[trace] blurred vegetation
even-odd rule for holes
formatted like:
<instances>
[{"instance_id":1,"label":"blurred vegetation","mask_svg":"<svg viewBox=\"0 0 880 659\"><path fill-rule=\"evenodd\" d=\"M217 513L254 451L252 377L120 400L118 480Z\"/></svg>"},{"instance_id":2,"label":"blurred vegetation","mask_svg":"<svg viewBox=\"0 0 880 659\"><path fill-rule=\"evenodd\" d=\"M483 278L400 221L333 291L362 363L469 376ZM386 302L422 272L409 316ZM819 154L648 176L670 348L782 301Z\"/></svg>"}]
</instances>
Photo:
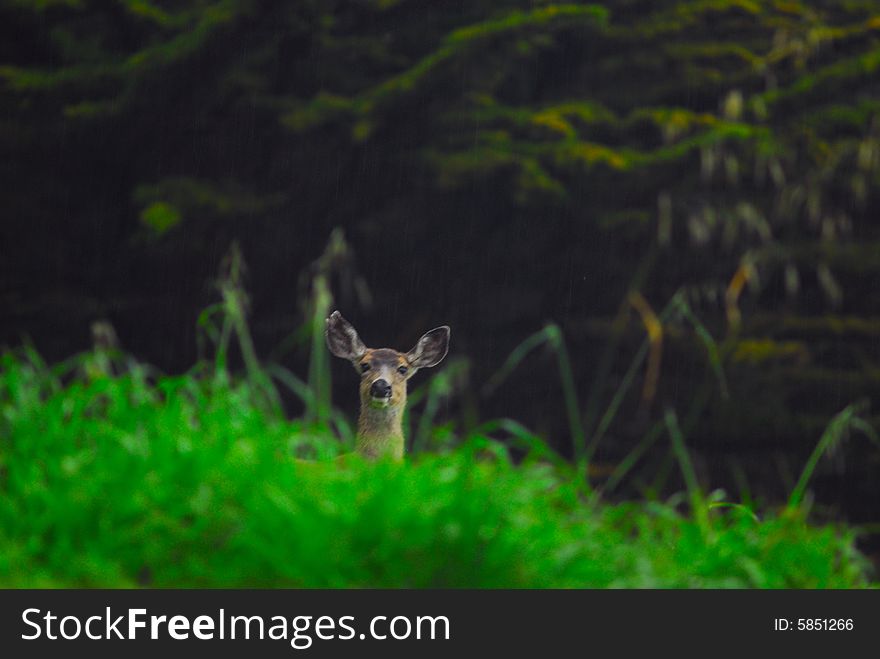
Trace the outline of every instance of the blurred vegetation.
<instances>
[{"instance_id":1,"label":"blurred vegetation","mask_svg":"<svg viewBox=\"0 0 880 659\"><path fill-rule=\"evenodd\" d=\"M246 320L240 251L231 250L218 285L222 301L204 311L198 324L208 355L184 375L168 376L120 351L114 329L104 322L93 325L93 349L50 367L31 346L0 353L0 585L7 587L613 587L850 588L871 586L874 570L856 546L859 530L839 523L818 526L810 522L809 483L819 461L854 431L880 442L856 405L848 407L834 418L817 444L785 506L758 510L750 503L730 502L722 489L706 493L697 476L675 411L667 408L663 422L686 489L664 500L650 495L641 503L609 504L603 499L627 473L622 464L600 489L595 489L576 411L569 420L578 460L572 465L515 420L488 421L465 435L433 422L438 400L444 397L461 366L448 363L429 384L415 388L407 414L409 427L416 407L418 421L408 460L368 462L353 453L353 427L319 390L331 380L319 323L307 382L277 364L261 365ZM498 387L530 350L546 340L557 353L563 389L573 394L568 357L558 327L549 326L516 349L487 386ZM312 311L320 320L330 302L319 273L313 285ZM282 405L282 387L301 398L306 413L291 421ZM228 357L236 346L245 361L241 375L230 371Z\"/></svg>"},{"instance_id":2,"label":"blurred vegetation","mask_svg":"<svg viewBox=\"0 0 880 659\"><path fill-rule=\"evenodd\" d=\"M222 367L204 365L183 376L164 376L112 350L97 350L49 368L32 349L0 356L0 585L6 587L665 587L848 588L870 586L869 562L855 549L855 531L842 526L811 526L795 496L788 507L759 517L746 506L725 502L720 491L704 497L691 482L689 515L683 510L682 499L611 505L592 500L575 472L534 437L525 459L514 462L505 446L484 432L460 438L451 449L417 455L404 463L368 463L352 455L343 465L328 458L351 446L324 426L302 419L289 421L272 402L269 378L252 371L244 378L231 377ZM318 457L312 461L295 460L297 453Z\"/></svg>"},{"instance_id":3,"label":"blurred vegetation","mask_svg":"<svg viewBox=\"0 0 880 659\"><path fill-rule=\"evenodd\" d=\"M469 434L485 418L511 416L539 432L560 453L637 472L628 481L639 495L662 489L676 453L655 440L667 432L667 410L682 410L681 429L694 448L697 475L712 469L756 495L786 496L797 483L791 465L804 464L831 418L854 403L880 397L880 238L873 211L880 201L880 15L874 2L708 0L699 2L623 0L587 4L521 0L424 3L411 0L106 2L48 0L6 2L0 10L0 188L5 213L0 232L0 342L15 344L27 332L51 362L87 345L90 322L108 317L130 351L177 373L195 362L196 318L213 296L212 278L235 239L247 261L254 351L281 345L273 360L291 365L284 376L312 421L345 428L329 404L333 391L317 352L306 348L330 298L371 337L401 348L429 327L448 322L460 363L451 406L440 407L442 381L410 435L418 446L427 445L435 417L454 417L446 432ZM815 474L825 496L859 522L876 521L880 456L871 442L846 442ZM480 391L510 354L520 375ZM878 426L877 412L859 407L867 425Z\"/></svg>"}]
</instances>

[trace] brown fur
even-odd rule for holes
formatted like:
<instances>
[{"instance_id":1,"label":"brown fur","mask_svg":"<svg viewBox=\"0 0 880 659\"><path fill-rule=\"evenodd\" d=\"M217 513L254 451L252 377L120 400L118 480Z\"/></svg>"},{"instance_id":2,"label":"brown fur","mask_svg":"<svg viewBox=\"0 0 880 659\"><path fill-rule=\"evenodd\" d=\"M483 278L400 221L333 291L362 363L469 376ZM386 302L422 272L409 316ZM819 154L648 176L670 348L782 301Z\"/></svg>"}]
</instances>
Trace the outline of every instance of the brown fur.
<instances>
[{"instance_id":1,"label":"brown fur","mask_svg":"<svg viewBox=\"0 0 880 659\"><path fill-rule=\"evenodd\" d=\"M402 420L406 404L407 382L418 369L436 365L444 358L448 348L449 328L445 326L432 330L424 335L410 352L404 353L388 348L374 349L366 348L352 326L336 310L326 321L326 332L327 345L333 354L349 360L361 375L360 390L360 414L358 424L356 452L370 459L386 456L399 460L403 458L405 442L402 427ZM391 386L391 397L378 399L373 396L371 390L374 383L381 378Z\"/></svg>"}]
</instances>

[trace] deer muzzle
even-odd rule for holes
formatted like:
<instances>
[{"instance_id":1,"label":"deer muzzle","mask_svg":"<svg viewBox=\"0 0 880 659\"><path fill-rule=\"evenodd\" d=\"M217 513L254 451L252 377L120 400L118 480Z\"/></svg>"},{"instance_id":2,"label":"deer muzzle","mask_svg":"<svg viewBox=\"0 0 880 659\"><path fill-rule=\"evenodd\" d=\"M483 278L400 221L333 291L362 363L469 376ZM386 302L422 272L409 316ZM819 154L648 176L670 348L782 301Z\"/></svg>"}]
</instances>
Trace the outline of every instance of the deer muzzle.
<instances>
[{"instance_id":1,"label":"deer muzzle","mask_svg":"<svg viewBox=\"0 0 880 659\"><path fill-rule=\"evenodd\" d=\"M392 387L385 379L378 379L373 382L370 388L370 395L375 399L390 399L392 395Z\"/></svg>"}]
</instances>

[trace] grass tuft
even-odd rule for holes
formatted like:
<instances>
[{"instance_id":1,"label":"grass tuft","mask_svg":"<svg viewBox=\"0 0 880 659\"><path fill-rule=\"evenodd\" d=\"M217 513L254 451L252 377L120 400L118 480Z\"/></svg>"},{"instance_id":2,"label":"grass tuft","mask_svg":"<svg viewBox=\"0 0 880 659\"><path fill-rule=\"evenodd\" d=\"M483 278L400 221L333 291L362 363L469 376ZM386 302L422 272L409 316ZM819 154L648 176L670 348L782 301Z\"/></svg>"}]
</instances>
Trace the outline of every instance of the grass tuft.
<instances>
[{"instance_id":1,"label":"grass tuft","mask_svg":"<svg viewBox=\"0 0 880 659\"><path fill-rule=\"evenodd\" d=\"M405 463L331 460L341 445L324 424L286 419L267 399L265 378L221 376L208 371L181 376L156 376L130 361L124 370L86 368L87 356L60 371L43 363L35 353L21 351L0 356L0 587L524 587L759 587L848 588L869 585L868 563L856 550L854 529L810 526L798 506L759 520L732 507L710 505L696 521L672 503L586 504L587 491L570 468L524 428L508 420L484 425L446 453L422 453ZM514 463L505 447L489 435L505 431L529 449L525 461ZM298 462L293 456L308 451L318 459ZM677 425L667 427L676 442Z\"/></svg>"}]
</instances>

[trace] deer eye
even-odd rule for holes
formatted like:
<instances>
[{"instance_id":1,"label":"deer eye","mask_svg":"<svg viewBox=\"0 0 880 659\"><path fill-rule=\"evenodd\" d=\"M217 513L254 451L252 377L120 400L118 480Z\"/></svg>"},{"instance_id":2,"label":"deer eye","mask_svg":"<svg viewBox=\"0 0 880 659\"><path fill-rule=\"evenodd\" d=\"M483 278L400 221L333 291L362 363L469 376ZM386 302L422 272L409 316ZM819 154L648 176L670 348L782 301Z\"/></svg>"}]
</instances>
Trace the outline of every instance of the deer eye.
<instances>
[{"instance_id":1,"label":"deer eye","mask_svg":"<svg viewBox=\"0 0 880 659\"><path fill-rule=\"evenodd\" d=\"M370 370L371 367L369 362L365 362L361 363L360 368L361 372L364 373Z\"/></svg>"},{"instance_id":2,"label":"deer eye","mask_svg":"<svg viewBox=\"0 0 880 659\"><path fill-rule=\"evenodd\" d=\"M399 366L397 370L401 375L404 375L408 372L408 368L405 366Z\"/></svg>"}]
</instances>

